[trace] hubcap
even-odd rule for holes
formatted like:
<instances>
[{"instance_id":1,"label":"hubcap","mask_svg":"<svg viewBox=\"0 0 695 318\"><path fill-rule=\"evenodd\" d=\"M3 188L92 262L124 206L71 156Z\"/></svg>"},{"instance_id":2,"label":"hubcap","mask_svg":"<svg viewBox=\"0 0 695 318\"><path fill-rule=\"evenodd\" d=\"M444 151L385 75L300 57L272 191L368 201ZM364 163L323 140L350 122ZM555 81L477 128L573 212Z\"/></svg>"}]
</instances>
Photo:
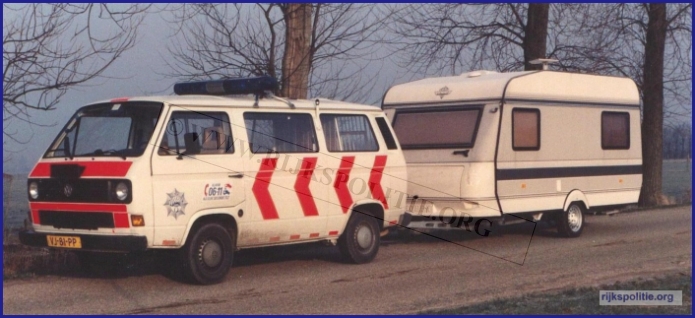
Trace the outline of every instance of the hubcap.
<instances>
[{"instance_id":1,"label":"hubcap","mask_svg":"<svg viewBox=\"0 0 695 318\"><path fill-rule=\"evenodd\" d=\"M568 213L568 221L570 229L574 232L578 232L582 225L582 214L581 210L578 206L574 205L569 208Z\"/></svg>"},{"instance_id":2,"label":"hubcap","mask_svg":"<svg viewBox=\"0 0 695 318\"><path fill-rule=\"evenodd\" d=\"M222 249L220 244L215 241L209 240L202 244L200 254L201 260L203 264L209 267L216 267L221 263L222 259Z\"/></svg>"},{"instance_id":3,"label":"hubcap","mask_svg":"<svg viewBox=\"0 0 695 318\"><path fill-rule=\"evenodd\" d=\"M357 243L361 249L366 249L370 248L373 243L374 237L373 239L373 234L371 228L365 224L361 224L357 231L356 236Z\"/></svg>"}]
</instances>

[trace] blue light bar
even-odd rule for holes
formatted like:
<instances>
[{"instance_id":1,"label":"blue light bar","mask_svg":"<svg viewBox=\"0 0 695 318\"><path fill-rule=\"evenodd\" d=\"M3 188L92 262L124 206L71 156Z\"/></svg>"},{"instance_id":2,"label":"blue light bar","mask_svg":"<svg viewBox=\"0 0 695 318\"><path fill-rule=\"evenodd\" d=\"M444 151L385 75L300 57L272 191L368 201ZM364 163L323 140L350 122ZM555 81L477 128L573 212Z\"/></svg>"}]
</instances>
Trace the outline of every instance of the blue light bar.
<instances>
[{"instance_id":1,"label":"blue light bar","mask_svg":"<svg viewBox=\"0 0 695 318\"><path fill-rule=\"evenodd\" d=\"M193 94L204 95L218 95L241 94L253 94L260 95L267 91L276 91L278 88L278 83L275 78L268 76L262 76L251 78L240 78L204 81L176 83L174 86L174 92L178 95L189 95Z\"/></svg>"}]
</instances>

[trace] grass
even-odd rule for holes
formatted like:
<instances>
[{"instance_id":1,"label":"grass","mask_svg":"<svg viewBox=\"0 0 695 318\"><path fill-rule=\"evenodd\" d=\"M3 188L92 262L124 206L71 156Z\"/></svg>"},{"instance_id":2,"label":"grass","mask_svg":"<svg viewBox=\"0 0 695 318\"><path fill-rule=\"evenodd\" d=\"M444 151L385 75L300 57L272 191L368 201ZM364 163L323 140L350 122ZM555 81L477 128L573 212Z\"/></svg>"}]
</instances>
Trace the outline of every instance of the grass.
<instances>
[{"instance_id":1,"label":"grass","mask_svg":"<svg viewBox=\"0 0 695 318\"><path fill-rule=\"evenodd\" d=\"M682 273L649 280L641 279L596 287L575 288L559 292L547 293L534 293L514 298L498 299L469 306L440 310L426 311L419 314L444 314L448 315L455 314L677 314L688 315L692 314L692 273ZM681 306L599 306L599 290L682 290L683 302Z\"/></svg>"}]
</instances>

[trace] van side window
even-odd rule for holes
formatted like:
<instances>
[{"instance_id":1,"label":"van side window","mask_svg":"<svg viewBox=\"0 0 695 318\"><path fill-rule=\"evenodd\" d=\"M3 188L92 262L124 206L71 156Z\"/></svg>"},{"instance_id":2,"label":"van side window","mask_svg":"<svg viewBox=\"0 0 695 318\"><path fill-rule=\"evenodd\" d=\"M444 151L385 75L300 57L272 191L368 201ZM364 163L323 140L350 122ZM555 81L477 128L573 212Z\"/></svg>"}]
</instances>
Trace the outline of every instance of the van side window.
<instances>
[{"instance_id":1,"label":"van side window","mask_svg":"<svg viewBox=\"0 0 695 318\"><path fill-rule=\"evenodd\" d=\"M321 114L320 118L329 152L351 152L378 151L379 148L367 117L363 115L345 115Z\"/></svg>"},{"instance_id":2,"label":"van side window","mask_svg":"<svg viewBox=\"0 0 695 318\"><path fill-rule=\"evenodd\" d=\"M512 112L512 147L514 151L536 150L540 150L540 111L537 109L514 108Z\"/></svg>"},{"instance_id":3,"label":"van side window","mask_svg":"<svg viewBox=\"0 0 695 318\"><path fill-rule=\"evenodd\" d=\"M292 113L260 113L248 112L243 114L250 148L253 153L289 153L312 152L318 152L318 146L312 117L310 114Z\"/></svg>"},{"instance_id":4,"label":"van side window","mask_svg":"<svg viewBox=\"0 0 695 318\"><path fill-rule=\"evenodd\" d=\"M601 123L601 141L602 149L630 149L630 140L629 113L625 112L602 112Z\"/></svg>"},{"instance_id":5,"label":"van side window","mask_svg":"<svg viewBox=\"0 0 695 318\"><path fill-rule=\"evenodd\" d=\"M387 149L391 150L396 149L398 148L394 138L390 129L384 117L377 117L376 120L377 124L382 135L386 143Z\"/></svg>"},{"instance_id":6,"label":"van side window","mask_svg":"<svg viewBox=\"0 0 695 318\"><path fill-rule=\"evenodd\" d=\"M225 154L234 152L233 142L228 115L223 112L204 112L182 111L174 111L171 116L165 128L166 129L158 150L158 155L176 155L178 146L178 153L197 154ZM186 152L186 144L187 140L191 144L195 150Z\"/></svg>"}]
</instances>

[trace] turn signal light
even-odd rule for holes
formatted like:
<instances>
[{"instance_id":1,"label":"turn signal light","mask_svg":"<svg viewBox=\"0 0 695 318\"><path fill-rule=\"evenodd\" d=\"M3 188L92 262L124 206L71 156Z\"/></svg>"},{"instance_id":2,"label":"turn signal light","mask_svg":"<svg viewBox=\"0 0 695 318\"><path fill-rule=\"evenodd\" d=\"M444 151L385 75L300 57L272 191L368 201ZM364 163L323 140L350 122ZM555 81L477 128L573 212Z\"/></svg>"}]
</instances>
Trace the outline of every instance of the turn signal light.
<instances>
[{"instance_id":1,"label":"turn signal light","mask_svg":"<svg viewBox=\"0 0 695 318\"><path fill-rule=\"evenodd\" d=\"M136 227L140 227L145 225L144 219L142 215L131 215L131 220L132 226Z\"/></svg>"}]
</instances>

